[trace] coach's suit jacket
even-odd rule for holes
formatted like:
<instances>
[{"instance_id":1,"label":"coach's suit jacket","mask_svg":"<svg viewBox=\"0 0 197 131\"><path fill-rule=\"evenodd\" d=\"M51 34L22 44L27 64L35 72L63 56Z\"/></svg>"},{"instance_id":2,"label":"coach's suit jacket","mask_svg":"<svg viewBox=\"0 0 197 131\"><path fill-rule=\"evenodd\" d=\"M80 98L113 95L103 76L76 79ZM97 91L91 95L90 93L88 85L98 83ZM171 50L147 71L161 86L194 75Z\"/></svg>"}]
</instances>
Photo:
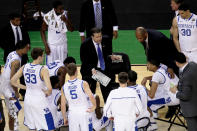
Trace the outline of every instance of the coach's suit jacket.
<instances>
[{"instance_id":1,"label":"coach's suit jacket","mask_svg":"<svg viewBox=\"0 0 197 131\"><path fill-rule=\"evenodd\" d=\"M94 68L97 69L98 59L97 53L93 42L91 37L87 39L81 44L80 51L80 57L82 65L81 66L81 71L82 77L87 76L92 76L92 71L90 71ZM104 45L108 43L109 39L108 37L103 36L101 46L102 44L102 51L105 63L105 68L106 66L105 70L107 70L109 67L108 56L111 55Z\"/></svg>"},{"instance_id":2,"label":"coach's suit jacket","mask_svg":"<svg viewBox=\"0 0 197 131\"><path fill-rule=\"evenodd\" d=\"M159 62L164 64L171 68L173 68L177 75L178 69L174 61L174 57L177 52L178 52L174 45L173 41L166 37L165 35L158 31L150 29L147 30L148 34L148 48L147 48L145 43L142 43L142 44L144 47L146 54L148 60L154 59L155 60L159 61Z\"/></svg>"},{"instance_id":3,"label":"coach's suit jacket","mask_svg":"<svg viewBox=\"0 0 197 131\"><path fill-rule=\"evenodd\" d=\"M15 42L15 38L14 33L13 31L10 23L8 23L1 31L0 35L1 34L0 38L1 36L0 46L4 51L4 62L6 62L6 59L9 53L16 50ZM26 31L21 27L22 38L23 40L28 42L30 45L30 39L27 31ZM23 64L27 63L28 60L28 56L27 55L23 55L21 64L23 65Z\"/></svg>"},{"instance_id":4,"label":"coach's suit jacket","mask_svg":"<svg viewBox=\"0 0 197 131\"><path fill-rule=\"evenodd\" d=\"M117 19L113 6L111 2L111 0L99 0L101 1L102 15L102 19L103 25L102 30L102 34L107 35L112 38L113 34L113 26L117 26ZM86 32L87 37L90 37L91 35L90 31L94 26L95 28L95 17L94 13L93 0L86 0L82 5L80 13L80 19L79 32Z\"/></svg>"},{"instance_id":5,"label":"coach's suit jacket","mask_svg":"<svg viewBox=\"0 0 197 131\"><path fill-rule=\"evenodd\" d=\"M179 78L178 91L176 95L177 98L180 99L180 104L182 112L185 118L186 117L196 117L197 115L197 64L193 62L190 62L184 69L182 73L180 73Z\"/></svg>"}]
</instances>

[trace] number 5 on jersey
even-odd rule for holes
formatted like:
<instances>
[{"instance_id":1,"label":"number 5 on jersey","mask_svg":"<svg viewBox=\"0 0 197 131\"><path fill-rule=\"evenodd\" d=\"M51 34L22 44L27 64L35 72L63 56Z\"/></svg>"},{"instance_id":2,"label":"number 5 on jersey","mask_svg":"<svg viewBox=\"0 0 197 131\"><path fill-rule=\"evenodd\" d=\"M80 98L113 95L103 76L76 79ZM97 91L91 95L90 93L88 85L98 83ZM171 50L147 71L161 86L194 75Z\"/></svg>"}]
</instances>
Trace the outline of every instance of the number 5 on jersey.
<instances>
[{"instance_id":1,"label":"number 5 on jersey","mask_svg":"<svg viewBox=\"0 0 197 131\"><path fill-rule=\"evenodd\" d=\"M72 99L77 99L77 97L76 90L70 90L70 94Z\"/></svg>"}]
</instances>

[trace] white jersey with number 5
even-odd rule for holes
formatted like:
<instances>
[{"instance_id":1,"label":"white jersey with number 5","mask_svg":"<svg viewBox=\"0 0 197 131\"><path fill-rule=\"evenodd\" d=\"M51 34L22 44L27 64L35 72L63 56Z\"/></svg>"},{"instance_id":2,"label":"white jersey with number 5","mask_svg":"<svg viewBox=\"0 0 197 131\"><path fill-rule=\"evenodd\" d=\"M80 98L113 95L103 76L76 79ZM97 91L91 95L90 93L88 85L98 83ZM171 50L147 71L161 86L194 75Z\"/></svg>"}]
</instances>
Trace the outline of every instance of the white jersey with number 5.
<instances>
[{"instance_id":1,"label":"white jersey with number 5","mask_svg":"<svg viewBox=\"0 0 197 131\"><path fill-rule=\"evenodd\" d=\"M192 13L191 12L191 17L187 19L182 19L180 15L178 16L177 17L177 22L179 35L179 39L181 50L182 51L192 51L197 50L197 15L196 15Z\"/></svg>"},{"instance_id":2,"label":"white jersey with number 5","mask_svg":"<svg viewBox=\"0 0 197 131\"><path fill-rule=\"evenodd\" d=\"M48 69L50 77L51 76L57 76L58 69L63 66L65 65L59 60L55 60L55 61L46 65L47 70Z\"/></svg>"},{"instance_id":3,"label":"white jersey with number 5","mask_svg":"<svg viewBox=\"0 0 197 131\"><path fill-rule=\"evenodd\" d=\"M89 102L89 98L85 93L83 87L83 80L75 79L73 80L68 80L63 87L63 90L69 106L69 111L72 111L76 109L76 110L80 108L82 110L87 110L90 106Z\"/></svg>"}]
</instances>

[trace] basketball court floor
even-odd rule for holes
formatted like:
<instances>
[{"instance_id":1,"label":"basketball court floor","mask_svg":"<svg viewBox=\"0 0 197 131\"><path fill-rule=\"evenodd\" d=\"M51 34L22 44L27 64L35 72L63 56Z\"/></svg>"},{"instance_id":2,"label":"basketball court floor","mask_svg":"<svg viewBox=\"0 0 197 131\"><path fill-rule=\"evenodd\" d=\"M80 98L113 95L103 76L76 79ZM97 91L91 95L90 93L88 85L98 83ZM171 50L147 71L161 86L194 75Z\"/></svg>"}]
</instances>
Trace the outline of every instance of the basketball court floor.
<instances>
[{"instance_id":1,"label":"basketball court floor","mask_svg":"<svg viewBox=\"0 0 197 131\"><path fill-rule=\"evenodd\" d=\"M138 74L138 78L137 83L140 84L142 79L146 76L152 75L152 72L147 71L147 70L146 66L132 66L131 69L136 71ZM19 113L19 131L29 131L27 127L23 125L24 115L24 110L22 109ZM157 121L158 125L158 131L167 131L170 124L168 123L163 122L159 121ZM186 129L182 127L174 125L173 125L171 129L171 131L186 131ZM167 108L166 107L162 109L159 112L159 118L164 118L167 111ZM100 92L99 84L97 87L96 94L98 94L102 100L101 101L101 105L103 108L104 103L102 97L101 90ZM8 114L7 108L6 110L5 106L4 102L3 102L5 118L6 118L6 122L8 121L7 112ZM8 124L7 122L6 125L5 131L9 131ZM24 106L23 102L21 102L22 107ZM78 78L81 78L80 72ZM80 67L78 67L78 71L80 71ZM66 78L68 79L68 75ZM67 130L66 128L65 131ZM104 131L103 129L102 131Z\"/></svg>"}]
</instances>

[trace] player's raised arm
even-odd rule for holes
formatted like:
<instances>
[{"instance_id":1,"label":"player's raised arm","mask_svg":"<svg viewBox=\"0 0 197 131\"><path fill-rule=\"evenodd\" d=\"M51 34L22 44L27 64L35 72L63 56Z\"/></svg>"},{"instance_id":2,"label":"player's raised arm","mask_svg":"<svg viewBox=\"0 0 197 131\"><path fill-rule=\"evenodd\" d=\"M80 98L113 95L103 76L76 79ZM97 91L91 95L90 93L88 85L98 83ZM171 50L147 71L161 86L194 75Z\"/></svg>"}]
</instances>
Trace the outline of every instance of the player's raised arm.
<instances>
[{"instance_id":1,"label":"player's raised arm","mask_svg":"<svg viewBox=\"0 0 197 131\"><path fill-rule=\"evenodd\" d=\"M87 94L90 99L91 103L92 101L93 106L90 108L89 108L87 112L93 112L96 108L96 101L89 87L89 85L85 80L83 83L84 90L86 94Z\"/></svg>"},{"instance_id":2,"label":"player's raised arm","mask_svg":"<svg viewBox=\"0 0 197 131\"><path fill-rule=\"evenodd\" d=\"M22 89L26 89L26 86L23 85L17 82L23 74L23 71L24 67L23 65L11 79L11 84L15 89L17 87Z\"/></svg>"},{"instance_id":3,"label":"player's raised arm","mask_svg":"<svg viewBox=\"0 0 197 131\"><path fill-rule=\"evenodd\" d=\"M48 96L52 93L52 88L49 76L49 72L48 71L44 66L41 71L41 76L43 79L47 88L48 89L44 91L47 97Z\"/></svg>"}]
</instances>

